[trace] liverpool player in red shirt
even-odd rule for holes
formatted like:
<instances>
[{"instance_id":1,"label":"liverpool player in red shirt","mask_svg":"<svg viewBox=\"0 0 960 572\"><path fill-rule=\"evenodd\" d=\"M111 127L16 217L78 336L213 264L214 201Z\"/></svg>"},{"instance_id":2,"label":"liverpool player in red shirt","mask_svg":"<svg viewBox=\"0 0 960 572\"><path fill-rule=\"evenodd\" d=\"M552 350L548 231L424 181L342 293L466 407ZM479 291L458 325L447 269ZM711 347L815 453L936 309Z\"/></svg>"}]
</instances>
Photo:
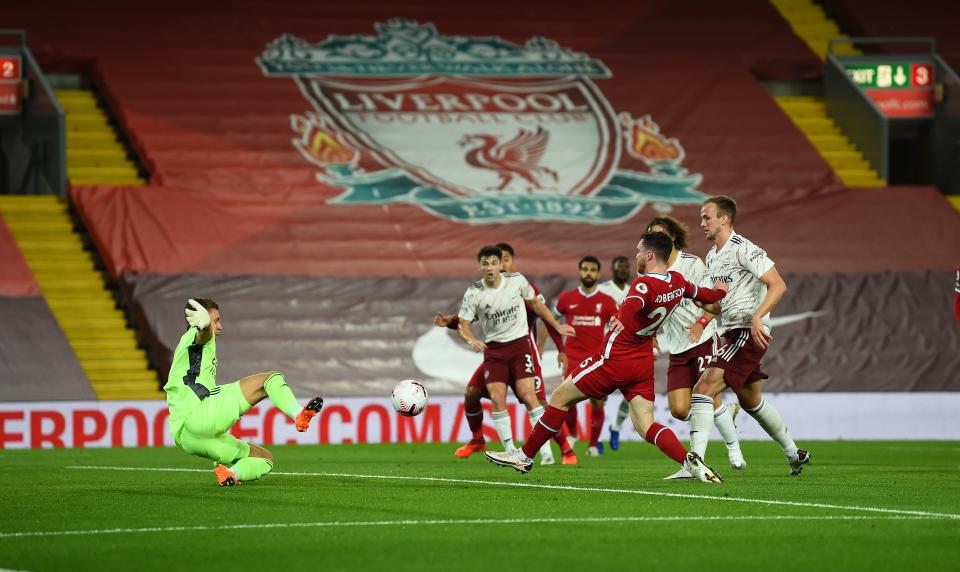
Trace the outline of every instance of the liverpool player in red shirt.
<instances>
[{"instance_id":1,"label":"liverpool player in red shirt","mask_svg":"<svg viewBox=\"0 0 960 572\"><path fill-rule=\"evenodd\" d=\"M564 341L564 351L567 357L567 366L563 373L565 377L584 360L599 352L606 328L610 321L617 313L617 303L612 297L599 291L597 287L601 265L600 260L593 256L585 256L578 263L580 287L560 294L554 307L554 313L558 318L563 317L566 323L577 329L577 336ZM588 452L589 456L598 456L604 452L599 437L603 427L605 399L591 399L590 435ZM566 422L568 430L575 437L577 430L577 408L573 407L569 410Z\"/></svg>"},{"instance_id":2,"label":"liverpool player in red shirt","mask_svg":"<svg viewBox=\"0 0 960 572\"><path fill-rule=\"evenodd\" d=\"M609 331L604 339L602 351L578 365L552 394L549 407L538 422L523 448L502 453L486 452L485 456L494 464L511 467L522 473L530 472L533 457L543 443L558 431L566 416L568 408L589 397L602 398L619 389L630 403L630 414L637 431L669 457L682 465L696 478L705 482L722 482L722 478L704 464L699 455L686 451L673 432L653 419L654 381L653 337L664 321L684 297L691 298L700 304L711 304L722 299L725 294L720 283L717 289L701 288L685 280L679 273L667 271L666 264L673 246L672 240L665 233L645 233L637 246L637 268L641 275L631 284L631 290L621 306L618 317L624 327L622 331Z\"/></svg>"}]
</instances>

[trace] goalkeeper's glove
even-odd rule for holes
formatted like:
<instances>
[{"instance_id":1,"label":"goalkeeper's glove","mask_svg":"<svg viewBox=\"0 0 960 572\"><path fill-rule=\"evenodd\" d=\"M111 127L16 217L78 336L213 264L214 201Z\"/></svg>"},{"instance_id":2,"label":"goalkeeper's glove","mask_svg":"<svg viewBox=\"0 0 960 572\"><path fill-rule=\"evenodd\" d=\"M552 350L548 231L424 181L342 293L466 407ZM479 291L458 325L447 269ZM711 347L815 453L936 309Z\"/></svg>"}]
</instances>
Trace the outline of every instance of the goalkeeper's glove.
<instances>
[{"instance_id":1,"label":"goalkeeper's glove","mask_svg":"<svg viewBox=\"0 0 960 572\"><path fill-rule=\"evenodd\" d=\"M211 321L209 313L206 309L193 299L189 299L185 311L185 316L188 323L191 327L195 327L200 330L204 330L210 325Z\"/></svg>"}]
</instances>

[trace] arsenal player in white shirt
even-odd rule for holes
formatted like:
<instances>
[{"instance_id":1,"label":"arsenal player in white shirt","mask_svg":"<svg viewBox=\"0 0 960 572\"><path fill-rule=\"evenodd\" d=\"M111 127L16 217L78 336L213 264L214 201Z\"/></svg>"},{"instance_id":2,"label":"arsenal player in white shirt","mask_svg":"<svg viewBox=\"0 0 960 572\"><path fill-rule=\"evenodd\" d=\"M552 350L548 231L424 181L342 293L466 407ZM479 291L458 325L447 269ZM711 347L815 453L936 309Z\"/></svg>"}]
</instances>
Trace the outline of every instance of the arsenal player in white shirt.
<instances>
[{"instance_id":1,"label":"arsenal player in white shirt","mask_svg":"<svg viewBox=\"0 0 960 572\"><path fill-rule=\"evenodd\" d=\"M544 411L537 399L534 383L533 349L531 345L524 301L528 302L535 313L564 336L576 335L573 327L559 324L546 306L538 300L533 289L525 277L518 273L501 273L502 251L493 245L481 248L477 255L482 279L474 283L465 293L459 314L458 334L475 351L484 353L485 383L493 405L493 423L507 451L513 449L512 426L506 406L506 386L513 382L517 398L527 406L532 421L535 425ZM484 341L477 339L469 328L473 320L479 320L484 332Z\"/></svg>"},{"instance_id":2,"label":"arsenal player in white shirt","mask_svg":"<svg viewBox=\"0 0 960 572\"><path fill-rule=\"evenodd\" d=\"M770 343L769 313L782 298L787 288L775 265L764 250L734 231L733 225L737 214L736 202L730 197L718 195L703 201L700 225L707 239L714 243L706 257L706 276L709 281L726 283L728 290L722 302L703 308L720 315L718 326L719 342L713 354L710 365L693 388L690 422L691 450L704 458L710 432L714 425L714 398L729 386L736 394L740 404L783 449L793 475L798 475L811 458L810 452L797 447L777 410L763 398L761 390L762 380L768 378L761 368L761 361Z\"/></svg>"}]
</instances>

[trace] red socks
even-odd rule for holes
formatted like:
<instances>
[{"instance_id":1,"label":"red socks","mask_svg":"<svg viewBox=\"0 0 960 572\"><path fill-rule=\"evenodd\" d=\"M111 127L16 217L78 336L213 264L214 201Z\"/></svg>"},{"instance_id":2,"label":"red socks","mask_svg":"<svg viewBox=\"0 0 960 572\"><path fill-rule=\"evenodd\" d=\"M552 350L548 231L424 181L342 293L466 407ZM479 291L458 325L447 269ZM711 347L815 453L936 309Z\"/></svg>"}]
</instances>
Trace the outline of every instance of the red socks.
<instances>
[{"instance_id":1,"label":"red socks","mask_svg":"<svg viewBox=\"0 0 960 572\"><path fill-rule=\"evenodd\" d=\"M605 417L605 411L603 406L595 407L591 406L590 439L589 446L597 446L599 442L599 438L603 428Z\"/></svg>"},{"instance_id":2,"label":"red socks","mask_svg":"<svg viewBox=\"0 0 960 572\"><path fill-rule=\"evenodd\" d=\"M483 412L482 408L475 411L469 411L465 410L465 416L467 420L469 428L472 433L471 442L481 442L485 441L482 432Z\"/></svg>"},{"instance_id":3,"label":"red socks","mask_svg":"<svg viewBox=\"0 0 960 572\"><path fill-rule=\"evenodd\" d=\"M573 436L575 438L579 438L578 429L578 410L575 405L570 407L566 414L565 421L569 435Z\"/></svg>"},{"instance_id":4,"label":"red socks","mask_svg":"<svg viewBox=\"0 0 960 572\"><path fill-rule=\"evenodd\" d=\"M677 462L683 464L687 451L679 441L674 433L668 428L658 423L653 423L648 430L645 437L648 442L656 446L666 455Z\"/></svg>"},{"instance_id":5,"label":"red socks","mask_svg":"<svg viewBox=\"0 0 960 572\"><path fill-rule=\"evenodd\" d=\"M568 412L548 405L543 415L538 422L522 447L523 453L532 460L540 449L548 440L559 432Z\"/></svg>"}]
</instances>

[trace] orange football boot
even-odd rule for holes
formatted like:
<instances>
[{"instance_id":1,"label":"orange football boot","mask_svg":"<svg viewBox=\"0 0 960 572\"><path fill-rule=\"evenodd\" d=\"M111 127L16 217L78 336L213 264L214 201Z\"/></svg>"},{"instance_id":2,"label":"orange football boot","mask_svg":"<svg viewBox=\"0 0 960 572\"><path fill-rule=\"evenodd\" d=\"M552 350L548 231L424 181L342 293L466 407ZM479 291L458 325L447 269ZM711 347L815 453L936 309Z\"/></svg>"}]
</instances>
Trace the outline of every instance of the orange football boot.
<instances>
[{"instance_id":1,"label":"orange football boot","mask_svg":"<svg viewBox=\"0 0 960 572\"><path fill-rule=\"evenodd\" d=\"M457 449L455 452L456 457L464 459L470 457L472 454L486 451L485 441L470 441Z\"/></svg>"},{"instance_id":2,"label":"orange football boot","mask_svg":"<svg viewBox=\"0 0 960 572\"><path fill-rule=\"evenodd\" d=\"M218 464L214 471L220 486L238 486L242 484L238 479L236 474L223 464Z\"/></svg>"},{"instance_id":3,"label":"orange football boot","mask_svg":"<svg viewBox=\"0 0 960 572\"><path fill-rule=\"evenodd\" d=\"M296 430L299 432L305 432L309 427L312 418L319 413L323 405L323 398L318 396L310 400L297 416L295 422Z\"/></svg>"}]
</instances>

